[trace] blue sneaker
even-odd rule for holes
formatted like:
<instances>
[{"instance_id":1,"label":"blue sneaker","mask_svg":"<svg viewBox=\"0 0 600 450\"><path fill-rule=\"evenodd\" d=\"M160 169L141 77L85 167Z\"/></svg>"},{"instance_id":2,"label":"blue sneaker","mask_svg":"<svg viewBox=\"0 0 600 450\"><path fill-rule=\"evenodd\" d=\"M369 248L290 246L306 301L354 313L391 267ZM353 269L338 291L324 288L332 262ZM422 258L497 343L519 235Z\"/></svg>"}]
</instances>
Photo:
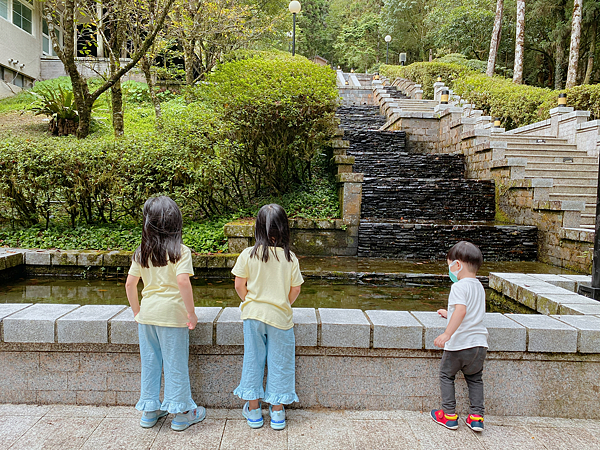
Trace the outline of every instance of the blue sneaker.
<instances>
[{"instance_id":1,"label":"blue sneaker","mask_svg":"<svg viewBox=\"0 0 600 450\"><path fill-rule=\"evenodd\" d=\"M272 410L272 406L270 404L269 410L271 421L270 420L271 428L277 430L281 430L285 428L286 424L285 411L285 407L280 411L276 411Z\"/></svg>"},{"instance_id":2,"label":"blue sneaker","mask_svg":"<svg viewBox=\"0 0 600 450\"><path fill-rule=\"evenodd\" d=\"M182 431L186 429L192 425L201 422L206 416L206 411L204 407L201 406L196 409L191 410L186 413L180 413L176 415L171 424L171 428L176 431Z\"/></svg>"},{"instance_id":3,"label":"blue sneaker","mask_svg":"<svg viewBox=\"0 0 600 450\"><path fill-rule=\"evenodd\" d=\"M254 410L249 410L249 402L245 402L244 406L242 411L243 417L247 419L247 424L252 428L258 428L262 427L264 422L262 415L261 405L259 402L259 407Z\"/></svg>"},{"instance_id":4,"label":"blue sneaker","mask_svg":"<svg viewBox=\"0 0 600 450\"><path fill-rule=\"evenodd\" d=\"M158 410L156 411L144 411L140 420L140 426L144 428L151 428L157 423L159 419L167 415L169 413L166 411Z\"/></svg>"}]
</instances>

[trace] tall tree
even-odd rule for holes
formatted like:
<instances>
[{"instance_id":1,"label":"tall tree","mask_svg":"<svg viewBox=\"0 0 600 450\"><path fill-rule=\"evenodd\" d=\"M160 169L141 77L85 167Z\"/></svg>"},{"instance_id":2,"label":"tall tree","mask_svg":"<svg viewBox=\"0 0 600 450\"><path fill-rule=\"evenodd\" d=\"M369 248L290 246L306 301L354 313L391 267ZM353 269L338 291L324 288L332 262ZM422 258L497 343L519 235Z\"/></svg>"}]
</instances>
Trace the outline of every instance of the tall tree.
<instances>
[{"instance_id":1,"label":"tall tree","mask_svg":"<svg viewBox=\"0 0 600 450\"><path fill-rule=\"evenodd\" d=\"M54 51L62 62L71 80L74 96L79 118L77 137L84 138L89 135L90 128L92 107L101 94L111 88L128 72L137 64L150 47L163 25L168 12L175 0L163 0L161 11L156 20L151 24L140 48L130 55L130 61L110 75L94 91L90 91L86 78L81 73L76 62L76 51L75 38L77 31L78 20L85 18L84 3L74 0L43 0L43 6L44 16L47 22ZM64 46L60 45L54 30L61 26L64 31Z\"/></svg>"},{"instance_id":2,"label":"tall tree","mask_svg":"<svg viewBox=\"0 0 600 450\"><path fill-rule=\"evenodd\" d=\"M595 52L596 48L597 26L597 20L594 20L592 25L590 41L590 46L588 54L588 59L585 76L583 84L590 84L593 69Z\"/></svg>"},{"instance_id":3,"label":"tall tree","mask_svg":"<svg viewBox=\"0 0 600 450\"><path fill-rule=\"evenodd\" d=\"M569 63L567 75L566 88L571 88L577 84L577 73L579 58L579 53L581 34L581 28L582 14L583 0L574 0L571 33L571 39L569 57Z\"/></svg>"},{"instance_id":4,"label":"tall tree","mask_svg":"<svg viewBox=\"0 0 600 450\"><path fill-rule=\"evenodd\" d=\"M517 13L515 49L515 54L514 69L513 82L516 84L522 84L523 80L523 70L524 48L525 18L525 0L517 0Z\"/></svg>"},{"instance_id":5,"label":"tall tree","mask_svg":"<svg viewBox=\"0 0 600 450\"><path fill-rule=\"evenodd\" d=\"M499 45L502 26L502 22L504 6L504 0L497 0L496 10L494 22L494 26L491 39L487 66L486 75L490 77L494 75L497 53Z\"/></svg>"}]
</instances>

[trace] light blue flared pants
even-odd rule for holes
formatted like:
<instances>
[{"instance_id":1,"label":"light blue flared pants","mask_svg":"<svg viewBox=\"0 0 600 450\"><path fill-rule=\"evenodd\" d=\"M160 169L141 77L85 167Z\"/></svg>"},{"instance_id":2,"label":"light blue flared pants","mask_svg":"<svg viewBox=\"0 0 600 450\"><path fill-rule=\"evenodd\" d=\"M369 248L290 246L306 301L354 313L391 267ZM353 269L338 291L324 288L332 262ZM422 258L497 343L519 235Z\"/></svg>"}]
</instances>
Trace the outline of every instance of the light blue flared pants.
<instances>
[{"instance_id":1,"label":"light blue flared pants","mask_svg":"<svg viewBox=\"0 0 600 450\"><path fill-rule=\"evenodd\" d=\"M141 411L151 411L162 410L174 414L185 412L197 408L191 394L188 363L189 353L189 331L187 327L168 327L140 324L138 328L141 362L141 396L135 408ZM165 378L164 399L160 402L161 377L163 369Z\"/></svg>"},{"instance_id":2,"label":"light blue flared pants","mask_svg":"<svg viewBox=\"0 0 600 450\"><path fill-rule=\"evenodd\" d=\"M275 405L282 404L288 404L299 400L295 391L295 342L294 329L282 330L257 320L247 319L243 321L244 343L244 352L242 376L239 386L235 389L234 394L245 400L252 400L261 399L268 403ZM263 386L265 363L268 369L266 391Z\"/></svg>"}]
</instances>

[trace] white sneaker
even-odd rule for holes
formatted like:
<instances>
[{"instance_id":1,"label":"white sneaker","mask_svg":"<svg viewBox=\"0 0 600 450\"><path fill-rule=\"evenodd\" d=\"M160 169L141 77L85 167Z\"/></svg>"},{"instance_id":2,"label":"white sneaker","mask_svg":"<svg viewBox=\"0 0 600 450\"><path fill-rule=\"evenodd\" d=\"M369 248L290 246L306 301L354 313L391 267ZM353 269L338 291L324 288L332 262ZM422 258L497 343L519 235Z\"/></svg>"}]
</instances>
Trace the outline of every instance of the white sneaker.
<instances>
[{"instance_id":1,"label":"white sneaker","mask_svg":"<svg viewBox=\"0 0 600 450\"><path fill-rule=\"evenodd\" d=\"M166 411L158 410L156 411L144 411L140 420L140 426L146 428L151 428L157 423L159 419L167 415L169 413Z\"/></svg>"},{"instance_id":2,"label":"white sneaker","mask_svg":"<svg viewBox=\"0 0 600 450\"><path fill-rule=\"evenodd\" d=\"M272 406L270 404L269 409L271 421L271 428L276 430L280 430L284 429L286 425L285 408L279 411L272 410Z\"/></svg>"},{"instance_id":3,"label":"white sneaker","mask_svg":"<svg viewBox=\"0 0 600 450\"><path fill-rule=\"evenodd\" d=\"M258 428L262 427L264 422L262 415L261 405L259 402L259 407L253 410L249 410L249 402L245 402L242 412L243 416L247 419L247 424L252 428Z\"/></svg>"},{"instance_id":4,"label":"white sneaker","mask_svg":"<svg viewBox=\"0 0 600 450\"><path fill-rule=\"evenodd\" d=\"M196 423L200 422L204 419L206 415L206 411L204 407L201 406L196 409L188 411L188 413L180 413L176 415L171 424L171 428L176 431L182 431L186 429L190 426Z\"/></svg>"}]
</instances>

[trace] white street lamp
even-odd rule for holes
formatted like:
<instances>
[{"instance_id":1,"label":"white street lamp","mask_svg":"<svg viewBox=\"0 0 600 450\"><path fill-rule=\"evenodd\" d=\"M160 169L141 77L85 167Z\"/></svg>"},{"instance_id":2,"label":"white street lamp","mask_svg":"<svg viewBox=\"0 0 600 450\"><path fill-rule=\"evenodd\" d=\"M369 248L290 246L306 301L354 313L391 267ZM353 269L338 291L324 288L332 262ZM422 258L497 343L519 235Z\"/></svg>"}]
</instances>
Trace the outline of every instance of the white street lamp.
<instances>
[{"instance_id":1,"label":"white street lamp","mask_svg":"<svg viewBox=\"0 0 600 450\"><path fill-rule=\"evenodd\" d=\"M392 39L393 38L389 35L386 35L384 39L387 44L386 55L386 65L388 64L389 52L389 44Z\"/></svg>"},{"instance_id":2,"label":"white street lamp","mask_svg":"<svg viewBox=\"0 0 600 450\"><path fill-rule=\"evenodd\" d=\"M299 1L295 0L294 0L289 3L289 10L293 15L293 22L292 43L292 56L295 56L295 34L296 14L300 12L301 10L301 5Z\"/></svg>"}]
</instances>

